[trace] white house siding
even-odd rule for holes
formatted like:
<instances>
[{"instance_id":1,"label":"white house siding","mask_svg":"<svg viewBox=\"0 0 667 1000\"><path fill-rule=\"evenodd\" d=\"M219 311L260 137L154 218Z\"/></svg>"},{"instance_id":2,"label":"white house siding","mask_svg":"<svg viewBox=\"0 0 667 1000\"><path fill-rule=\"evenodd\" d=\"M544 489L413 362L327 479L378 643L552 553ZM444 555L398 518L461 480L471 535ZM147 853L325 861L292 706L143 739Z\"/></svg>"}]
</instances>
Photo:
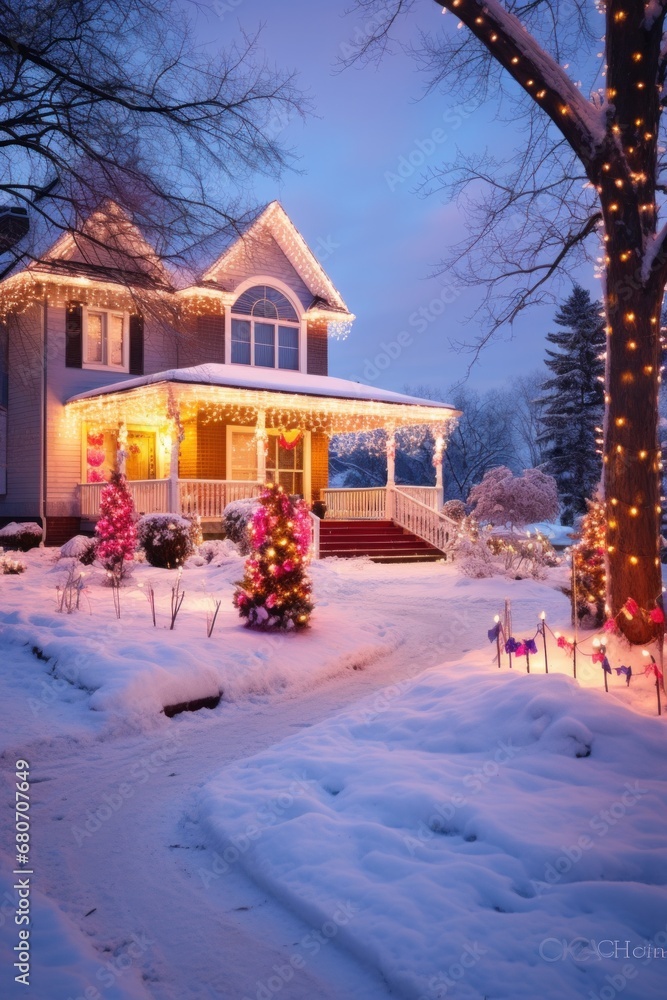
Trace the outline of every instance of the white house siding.
<instances>
[{"instance_id":1,"label":"white house siding","mask_svg":"<svg viewBox=\"0 0 667 1000\"><path fill-rule=\"evenodd\" d=\"M269 234L265 234L261 240L253 239L245 244L243 249L236 249L230 256L229 263L225 261L216 278L225 289L232 291L242 282L256 275L278 279L292 289L304 307L308 308L313 300L313 295L286 256L274 238Z\"/></svg>"},{"instance_id":2,"label":"white house siding","mask_svg":"<svg viewBox=\"0 0 667 1000\"><path fill-rule=\"evenodd\" d=\"M66 417L64 404L67 399L80 392L132 378L130 374L124 375L114 371L105 371L65 367L65 308L50 307L48 311L47 336L48 369L47 384L47 493L46 514L50 517L70 517L79 515L78 485L81 481L81 459L82 453L81 428ZM146 374L167 369L176 362L176 352L172 336L147 317L144 334L144 369Z\"/></svg>"},{"instance_id":3,"label":"white house siding","mask_svg":"<svg viewBox=\"0 0 667 1000\"><path fill-rule=\"evenodd\" d=\"M0 518L38 518L40 506L41 393L41 370L42 306L36 305L19 315L8 318L8 373L7 448L7 492L0 496Z\"/></svg>"}]
</instances>

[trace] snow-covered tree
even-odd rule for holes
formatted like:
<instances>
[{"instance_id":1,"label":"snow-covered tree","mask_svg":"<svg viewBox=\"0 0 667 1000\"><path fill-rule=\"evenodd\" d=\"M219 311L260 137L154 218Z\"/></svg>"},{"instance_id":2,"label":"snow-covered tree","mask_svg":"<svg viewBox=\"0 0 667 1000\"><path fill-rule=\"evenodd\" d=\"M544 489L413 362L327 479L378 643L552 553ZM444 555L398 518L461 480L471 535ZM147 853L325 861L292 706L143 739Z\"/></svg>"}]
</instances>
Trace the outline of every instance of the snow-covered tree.
<instances>
[{"instance_id":1,"label":"snow-covered tree","mask_svg":"<svg viewBox=\"0 0 667 1000\"><path fill-rule=\"evenodd\" d=\"M137 539L137 535L134 517L134 503L124 475L115 470L111 475L109 483L102 488L100 500L100 516L94 529L97 538L96 555L109 574L118 582L125 574L127 564L133 560Z\"/></svg>"},{"instance_id":2,"label":"snow-covered tree","mask_svg":"<svg viewBox=\"0 0 667 1000\"><path fill-rule=\"evenodd\" d=\"M310 529L308 508L303 500L294 501L279 484L268 484L262 492L250 526L251 552L246 561L244 578L237 586L233 600L247 626L264 630L300 630L307 627L313 607L311 596L311 583L306 571L310 545Z\"/></svg>"},{"instance_id":3,"label":"snow-covered tree","mask_svg":"<svg viewBox=\"0 0 667 1000\"><path fill-rule=\"evenodd\" d=\"M521 528L528 524L544 521L553 521L558 516L559 504L556 483L553 478L537 469L529 469L517 477L504 465L487 472L481 482L470 491L468 502L473 508L474 517L478 522L510 528Z\"/></svg>"},{"instance_id":4,"label":"snow-covered tree","mask_svg":"<svg viewBox=\"0 0 667 1000\"><path fill-rule=\"evenodd\" d=\"M511 322L526 305L546 299L551 279L573 264L600 255L608 336L603 474L607 521L608 603L615 616L629 598L649 610L660 595L658 397L660 357L660 312L667 279L667 229L663 195L667 188L667 162L662 119L667 60L664 32L667 3L609 0L600 8L586 0L550 0L536 4L494 0L436 0L455 17L443 19L440 35L424 39L433 85L480 101L510 101L504 120L519 123L523 138L505 162L499 149L457 158L447 171L437 171L433 179L440 189L445 186L469 206L466 235L448 263L458 280L486 284L485 306L490 320L476 346L478 351L500 326ZM399 16L415 8L415 0L355 0L374 30L364 36L356 57L386 51ZM648 641L653 634L641 616L620 620L624 633L634 644ZM597 54L605 61L602 83ZM612 504L623 513L612 518Z\"/></svg>"},{"instance_id":5,"label":"snow-covered tree","mask_svg":"<svg viewBox=\"0 0 667 1000\"><path fill-rule=\"evenodd\" d=\"M604 323L600 316L601 304L592 300L588 291L576 284L571 294L556 314L555 322L562 330L547 335L547 340L556 350L547 349L545 363L553 375L542 383L541 396L543 403L539 440L542 444L545 458L544 469L556 479L563 509L562 522L571 525L577 515L587 513L587 499L591 498L600 480L602 464L596 444L597 428L603 421L604 395L601 379L604 372L603 356L605 343Z\"/></svg>"}]
</instances>

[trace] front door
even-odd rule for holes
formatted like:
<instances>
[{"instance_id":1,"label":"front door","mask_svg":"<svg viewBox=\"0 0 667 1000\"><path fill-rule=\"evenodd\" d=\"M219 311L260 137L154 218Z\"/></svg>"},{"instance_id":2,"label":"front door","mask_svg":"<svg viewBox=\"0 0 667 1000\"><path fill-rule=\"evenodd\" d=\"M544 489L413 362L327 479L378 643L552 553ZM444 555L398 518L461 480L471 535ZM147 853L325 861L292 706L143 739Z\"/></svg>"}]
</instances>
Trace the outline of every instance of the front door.
<instances>
[{"instance_id":1,"label":"front door","mask_svg":"<svg viewBox=\"0 0 667 1000\"><path fill-rule=\"evenodd\" d=\"M126 466L127 480L150 480L156 478L155 439L155 432L134 431L128 430L128 436Z\"/></svg>"}]
</instances>

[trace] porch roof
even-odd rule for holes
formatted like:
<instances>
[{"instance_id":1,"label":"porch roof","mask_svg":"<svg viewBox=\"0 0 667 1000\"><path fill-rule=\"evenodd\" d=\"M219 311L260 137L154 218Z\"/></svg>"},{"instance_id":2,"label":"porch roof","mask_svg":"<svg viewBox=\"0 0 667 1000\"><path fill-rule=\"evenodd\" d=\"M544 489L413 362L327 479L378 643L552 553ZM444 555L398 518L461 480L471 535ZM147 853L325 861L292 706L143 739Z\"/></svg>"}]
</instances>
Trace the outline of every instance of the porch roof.
<instances>
[{"instance_id":1,"label":"porch roof","mask_svg":"<svg viewBox=\"0 0 667 1000\"><path fill-rule=\"evenodd\" d=\"M347 399L415 405L448 411L448 416L456 416L461 413L449 404L412 396L336 377L307 374L300 372L277 369L269 369L229 364L207 364L186 368L174 369L130 379L89 390L71 397L67 402L127 391L144 386L171 382L291 393Z\"/></svg>"},{"instance_id":2,"label":"porch roof","mask_svg":"<svg viewBox=\"0 0 667 1000\"><path fill-rule=\"evenodd\" d=\"M157 416L173 414L175 405L184 413L201 406L223 418L224 407L230 408L247 417L250 411L266 410L270 426L271 416L283 427L293 413L297 423L308 417L311 425L335 433L372 429L394 423L397 427L422 424L446 426L461 413L448 404L411 396L335 377L306 374L299 372L221 364L207 364L188 368L174 369L125 380L78 394L67 401L68 409L77 410L85 417L93 419L143 408Z\"/></svg>"}]
</instances>

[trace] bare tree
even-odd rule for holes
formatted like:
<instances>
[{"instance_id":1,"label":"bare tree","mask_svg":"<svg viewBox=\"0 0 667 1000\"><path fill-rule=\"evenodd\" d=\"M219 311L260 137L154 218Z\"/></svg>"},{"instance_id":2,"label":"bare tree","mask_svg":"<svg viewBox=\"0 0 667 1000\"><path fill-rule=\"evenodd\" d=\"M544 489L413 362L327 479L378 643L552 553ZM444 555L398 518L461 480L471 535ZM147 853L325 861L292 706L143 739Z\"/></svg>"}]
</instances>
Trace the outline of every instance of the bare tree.
<instances>
[{"instance_id":1,"label":"bare tree","mask_svg":"<svg viewBox=\"0 0 667 1000\"><path fill-rule=\"evenodd\" d=\"M280 172L290 158L282 141L285 123L304 109L293 80L264 63L255 38L244 38L222 55L210 56L196 43L183 5L171 0L11 0L0 0L0 192L8 204L29 207L32 235L0 253L0 278L19 262L38 257L46 240L67 228L83 238L82 223L107 198L121 208L119 216L138 226L162 260L190 264L207 244L244 223L247 205L244 187L252 171ZM90 227L84 236L87 246L96 241ZM139 246L135 255L143 260L147 248Z\"/></svg>"},{"instance_id":2,"label":"bare tree","mask_svg":"<svg viewBox=\"0 0 667 1000\"><path fill-rule=\"evenodd\" d=\"M439 35L424 39L422 55L433 73L433 85L467 91L481 100L498 99L522 136L518 155L504 164L492 155L458 158L448 179L467 206L470 234L448 263L470 281L486 283L487 328L474 348L478 350L500 325L512 321L524 307L547 296L550 279L592 253L590 236L601 235L607 338L604 486L607 518L608 605L615 616L630 597L648 612L660 598L658 396L660 361L660 312L667 276L667 227L663 223L667 177L660 137L667 56L663 38L666 0L653 0L648 4L609 0L604 7L605 37L600 43L596 8L583 0L548 0L533 4L487 0L436 0L460 20L461 32L450 22ZM366 16L384 11L384 19L362 45L361 57L391 44L390 32L398 17L413 8L415 0L356 0ZM619 616L620 625L631 642L644 643L655 633L647 616ZM597 50L605 58L604 81L597 63L584 88L580 81L595 60Z\"/></svg>"},{"instance_id":3,"label":"bare tree","mask_svg":"<svg viewBox=\"0 0 667 1000\"><path fill-rule=\"evenodd\" d=\"M514 401L513 414L513 422L516 448L522 459L523 466L527 468L539 468L544 461L543 447L538 439L541 431L544 403L540 395L544 374L537 370L532 372L514 377L511 393Z\"/></svg>"}]
</instances>

